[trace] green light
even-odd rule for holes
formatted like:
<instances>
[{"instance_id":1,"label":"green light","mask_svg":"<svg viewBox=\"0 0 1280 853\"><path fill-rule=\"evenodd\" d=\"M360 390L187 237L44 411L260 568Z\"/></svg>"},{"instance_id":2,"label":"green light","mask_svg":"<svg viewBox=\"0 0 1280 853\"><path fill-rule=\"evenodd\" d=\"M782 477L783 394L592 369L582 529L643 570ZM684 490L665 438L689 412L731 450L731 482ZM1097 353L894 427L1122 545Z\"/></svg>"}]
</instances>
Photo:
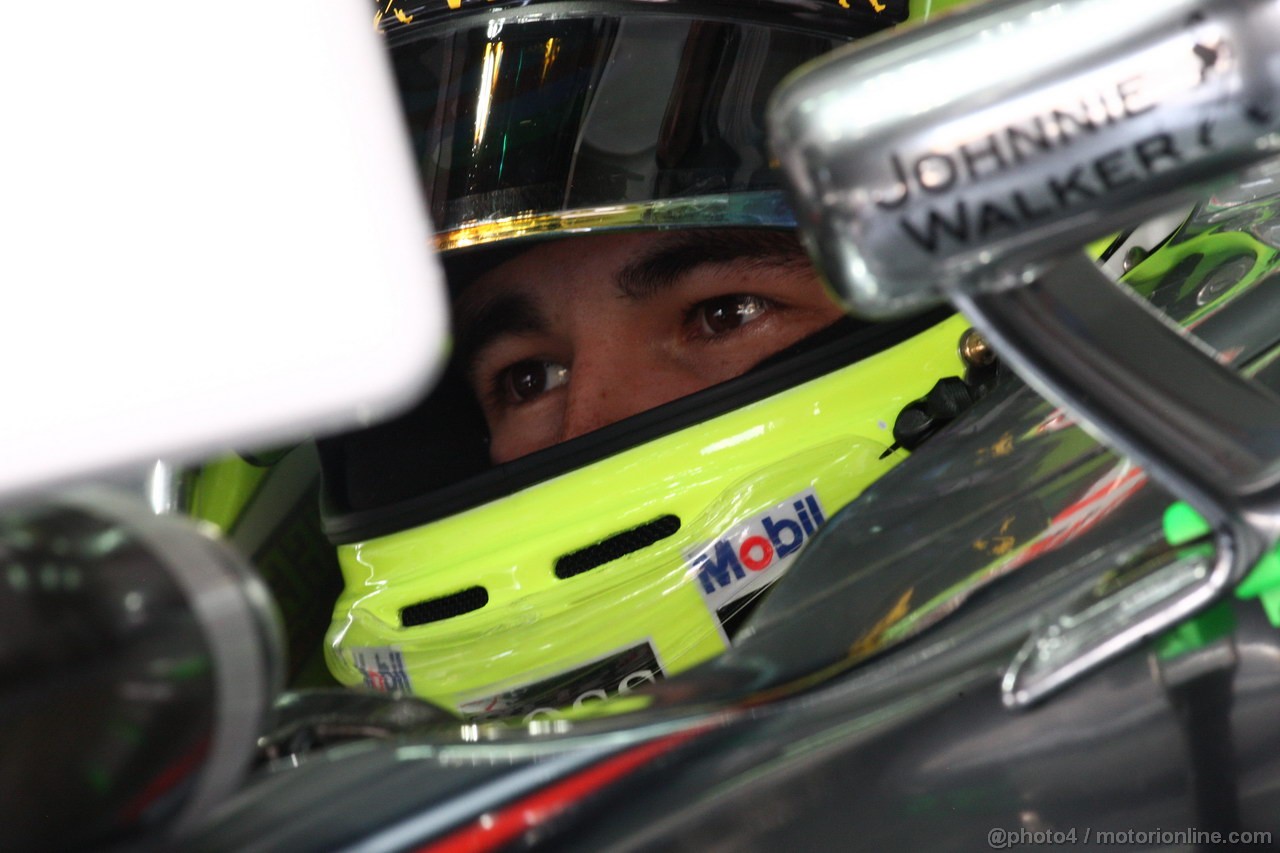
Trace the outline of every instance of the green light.
<instances>
[{"instance_id":1,"label":"green light","mask_svg":"<svg viewBox=\"0 0 1280 853\"><path fill-rule=\"evenodd\" d=\"M1239 600L1258 599L1273 627L1280 627L1280 545L1264 554L1236 588L1235 595ZM1208 535L1211 531L1209 524L1201 515L1185 503L1179 502L1169 507L1164 516L1164 530L1167 541L1175 547Z\"/></svg>"},{"instance_id":2,"label":"green light","mask_svg":"<svg viewBox=\"0 0 1280 853\"><path fill-rule=\"evenodd\" d=\"M1169 507L1165 512L1163 519L1163 526L1166 539L1171 546L1177 547L1209 534L1211 530L1207 522L1200 514L1185 503L1179 502Z\"/></svg>"}]
</instances>

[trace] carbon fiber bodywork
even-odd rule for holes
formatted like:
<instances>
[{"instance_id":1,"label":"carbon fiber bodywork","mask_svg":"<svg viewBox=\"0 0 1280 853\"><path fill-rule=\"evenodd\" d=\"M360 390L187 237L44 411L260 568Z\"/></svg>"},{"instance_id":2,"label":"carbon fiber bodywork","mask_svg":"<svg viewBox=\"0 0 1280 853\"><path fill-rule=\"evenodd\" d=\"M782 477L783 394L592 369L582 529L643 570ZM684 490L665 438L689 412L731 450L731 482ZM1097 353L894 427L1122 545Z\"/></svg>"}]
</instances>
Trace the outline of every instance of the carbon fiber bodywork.
<instances>
[{"instance_id":1,"label":"carbon fiber bodywork","mask_svg":"<svg viewBox=\"0 0 1280 853\"><path fill-rule=\"evenodd\" d=\"M1064 613L1141 580L1175 575L1199 546L1171 547L1161 529L1161 515L1173 499L1013 377L834 518L750 622L746 640L722 658L627 698L629 712L592 719L512 726L437 726L415 729L393 743L368 741L272 764L192 842L197 849L461 849L456 846L572 849L779 849L971 850L987 844L989 830L1067 832L1169 829L1275 831L1280 810L1280 738L1271 722L1280 703L1280 637L1254 601L1225 601L1214 613L1231 629L1179 646L1172 637L1154 637L1021 710L1006 707L1003 684L1022 649ZM1205 206L1168 243L1199 251L1207 234L1248 234L1260 267L1225 288L1209 266L1190 281L1182 269L1151 279L1132 273L1141 291L1196 327L1198 336L1273 387L1280 378L1271 366L1280 330L1262 318L1276 316L1275 249L1260 239L1279 210L1273 197Z\"/></svg>"}]
</instances>

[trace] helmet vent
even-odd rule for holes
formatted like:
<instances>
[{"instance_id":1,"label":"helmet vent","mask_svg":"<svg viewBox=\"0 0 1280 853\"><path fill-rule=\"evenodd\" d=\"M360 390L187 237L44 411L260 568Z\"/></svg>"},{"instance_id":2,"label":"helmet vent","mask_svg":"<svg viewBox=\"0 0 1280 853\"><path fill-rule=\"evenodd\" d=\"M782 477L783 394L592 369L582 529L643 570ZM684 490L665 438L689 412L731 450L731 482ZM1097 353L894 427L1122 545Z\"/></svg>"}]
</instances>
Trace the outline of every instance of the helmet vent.
<instances>
[{"instance_id":1,"label":"helmet vent","mask_svg":"<svg viewBox=\"0 0 1280 853\"><path fill-rule=\"evenodd\" d=\"M671 536L679 530L681 525L680 519L674 515L665 515L643 525L618 533L590 546L562 556L556 560L554 571L557 578L566 579L606 564Z\"/></svg>"},{"instance_id":2,"label":"helmet vent","mask_svg":"<svg viewBox=\"0 0 1280 853\"><path fill-rule=\"evenodd\" d=\"M481 586L476 586L449 595L424 601L402 608L401 613L402 626L407 628L444 620L478 610L487 604L489 597L487 590Z\"/></svg>"}]
</instances>

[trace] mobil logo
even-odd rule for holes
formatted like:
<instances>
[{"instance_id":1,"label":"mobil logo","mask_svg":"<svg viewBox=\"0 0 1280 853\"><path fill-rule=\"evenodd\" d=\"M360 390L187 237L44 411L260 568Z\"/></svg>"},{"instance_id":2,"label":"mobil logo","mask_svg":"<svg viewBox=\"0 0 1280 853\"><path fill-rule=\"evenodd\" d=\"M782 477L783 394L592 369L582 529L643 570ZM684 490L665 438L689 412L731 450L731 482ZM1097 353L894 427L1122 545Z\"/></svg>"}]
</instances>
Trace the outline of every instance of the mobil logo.
<instances>
[{"instance_id":1,"label":"mobil logo","mask_svg":"<svg viewBox=\"0 0 1280 853\"><path fill-rule=\"evenodd\" d=\"M763 588L778 578L825 520L824 512L814 490L810 488L793 496L764 512L741 521L711 542L685 552L689 572L712 610L716 611L746 594Z\"/></svg>"}]
</instances>

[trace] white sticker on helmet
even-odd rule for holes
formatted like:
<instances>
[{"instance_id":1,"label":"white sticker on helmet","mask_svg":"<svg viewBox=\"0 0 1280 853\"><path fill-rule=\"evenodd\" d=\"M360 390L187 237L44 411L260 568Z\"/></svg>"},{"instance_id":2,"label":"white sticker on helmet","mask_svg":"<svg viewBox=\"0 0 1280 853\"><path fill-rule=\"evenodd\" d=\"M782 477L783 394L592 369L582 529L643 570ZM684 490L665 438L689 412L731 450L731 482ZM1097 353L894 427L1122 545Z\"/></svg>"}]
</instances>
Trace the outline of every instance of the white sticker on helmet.
<instances>
[{"instance_id":1,"label":"white sticker on helmet","mask_svg":"<svg viewBox=\"0 0 1280 853\"><path fill-rule=\"evenodd\" d=\"M357 647L349 650L353 664L362 675L365 686L379 692L388 693L413 693L412 686L401 650L395 647Z\"/></svg>"},{"instance_id":2,"label":"white sticker on helmet","mask_svg":"<svg viewBox=\"0 0 1280 853\"><path fill-rule=\"evenodd\" d=\"M741 521L712 541L685 552L689 576L701 593L708 607L724 625L739 608L733 605L742 603L744 598L759 593L785 573L801 550L825 520L825 514L814 489L809 488L758 514Z\"/></svg>"},{"instance_id":3,"label":"white sticker on helmet","mask_svg":"<svg viewBox=\"0 0 1280 853\"><path fill-rule=\"evenodd\" d=\"M651 641L646 641L581 666L526 684L508 688L492 694L460 702L458 710L472 722L523 716L523 722L541 718L552 719L562 716L562 711L581 708L587 704L625 695L663 677L663 670Z\"/></svg>"}]
</instances>

